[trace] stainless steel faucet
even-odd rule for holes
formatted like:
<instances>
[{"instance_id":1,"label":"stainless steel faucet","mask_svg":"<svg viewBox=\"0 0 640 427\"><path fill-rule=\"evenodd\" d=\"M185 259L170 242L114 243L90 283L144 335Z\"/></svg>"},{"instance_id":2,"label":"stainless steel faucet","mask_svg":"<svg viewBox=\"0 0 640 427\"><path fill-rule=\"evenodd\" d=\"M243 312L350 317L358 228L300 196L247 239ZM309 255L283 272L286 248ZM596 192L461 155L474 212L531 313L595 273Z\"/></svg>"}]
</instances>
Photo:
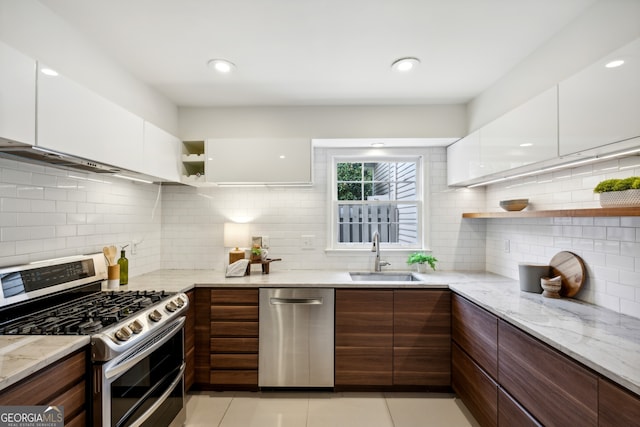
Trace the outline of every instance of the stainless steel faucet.
<instances>
[{"instance_id":1,"label":"stainless steel faucet","mask_svg":"<svg viewBox=\"0 0 640 427\"><path fill-rule=\"evenodd\" d=\"M371 251L376 253L375 257L374 268L374 272L380 272L382 266L386 266L391 264L389 262L380 260L380 236L377 230L373 233L372 240L372 247Z\"/></svg>"}]
</instances>

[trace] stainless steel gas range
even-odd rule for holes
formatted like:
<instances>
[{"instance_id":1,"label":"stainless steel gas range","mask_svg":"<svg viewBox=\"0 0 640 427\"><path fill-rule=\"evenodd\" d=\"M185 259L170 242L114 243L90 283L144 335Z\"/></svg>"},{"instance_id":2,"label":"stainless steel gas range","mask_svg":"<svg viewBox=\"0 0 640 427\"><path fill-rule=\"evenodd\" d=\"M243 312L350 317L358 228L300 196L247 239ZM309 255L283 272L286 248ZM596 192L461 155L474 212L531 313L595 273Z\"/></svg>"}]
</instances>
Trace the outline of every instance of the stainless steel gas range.
<instances>
[{"instance_id":1,"label":"stainless steel gas range","mask_svg":"<svg viewBox=\"0 0 640 427\"><path fill-rule=\"evenodd\" d=\"M184 361L183 332L188 299L185 294L160 291L102 291L102 283L107 277L105 258L100 254L68 257L0 269L0 335L89 335L91 344L91 367L87 380L90 385L91 418L93 426L165 426L177 416L184 417Z\"/></svg>"}]
</instances>

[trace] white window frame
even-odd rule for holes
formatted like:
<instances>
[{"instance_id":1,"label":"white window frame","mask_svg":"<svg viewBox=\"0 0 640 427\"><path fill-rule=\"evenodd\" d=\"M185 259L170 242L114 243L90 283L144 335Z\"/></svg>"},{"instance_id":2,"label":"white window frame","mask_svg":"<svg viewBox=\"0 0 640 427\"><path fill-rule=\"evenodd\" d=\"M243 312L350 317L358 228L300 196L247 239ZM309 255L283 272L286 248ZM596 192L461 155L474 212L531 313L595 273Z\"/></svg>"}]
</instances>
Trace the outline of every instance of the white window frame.
<instances>
[{"instance_id":1,"label":"white window frame","mask_svg":"<svg viewBox=\"0 0 640 427\"><path fill-rule=\"evenodd\" d=\"M327 214L327 251L371 251L371 243L339 243L339 235L337 213L338 202L337 197L337 164L344 162L416 162L416 198L415 202L417 209L417 240L415 244L385 243L385 251L407 251L428 250L425 237L428 223L425 212L427 212L426 200L428 200L428 186L426 168L427 163L425 151L413 148L397 148L381 150L335 149L327 151L327 166L328 184L327 195L328 201L327 205L329 210ZM367 203L376 203L371 201Z\"/></svg>"}]
</instances>

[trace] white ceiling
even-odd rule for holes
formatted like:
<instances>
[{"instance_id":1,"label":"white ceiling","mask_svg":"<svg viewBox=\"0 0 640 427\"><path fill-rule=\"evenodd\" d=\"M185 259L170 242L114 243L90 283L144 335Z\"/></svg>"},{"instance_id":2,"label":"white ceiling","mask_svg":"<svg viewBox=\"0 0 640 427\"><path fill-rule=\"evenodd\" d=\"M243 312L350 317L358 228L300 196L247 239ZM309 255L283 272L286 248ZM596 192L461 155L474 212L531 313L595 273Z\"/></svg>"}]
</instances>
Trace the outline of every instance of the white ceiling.
<instances>
[{"instance_id":1,"label":"white ceiling","mask_svg":"<svg viewBox=\"0 0 640 427\"><path fill-rule=\"evenodd\" d=\"M466 102L482 92L591 5L595 0L129 0L40 0L137 77L181 106L370 105L407 105ZM405 56L418 56L423 63L412 74L402 75L391 72L390 65L393 60ZM238 66L232 75L217 75L205 65L211 58L226 58Z\"/></svg>"}]
</instances>

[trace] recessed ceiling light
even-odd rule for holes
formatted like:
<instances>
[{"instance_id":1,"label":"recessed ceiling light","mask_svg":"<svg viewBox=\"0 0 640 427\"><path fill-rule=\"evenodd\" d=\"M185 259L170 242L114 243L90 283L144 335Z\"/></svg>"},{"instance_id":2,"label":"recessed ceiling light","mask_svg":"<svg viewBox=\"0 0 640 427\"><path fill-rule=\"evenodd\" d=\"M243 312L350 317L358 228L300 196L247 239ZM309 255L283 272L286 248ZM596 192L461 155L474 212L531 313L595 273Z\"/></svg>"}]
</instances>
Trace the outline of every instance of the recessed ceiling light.
<instances>
[{"instance_id":1,"label":"recessed ceiling light","mask_svg":"<svg viewBox=\"0 0 640 427\"><path fill-rule=\"evenodd\" d=\"M50 76L58 76L59 74L58 72L50 68L48 68L44 67L46 68L41 68L40 72L41 71L44 74Z\"/></svg>"},{"instance_id":2,"label":"recessed ceiling light","mask_svg":"<svg viewBox=\"0 0 640 427\"><path fill-rule=\"evenodd\" d=\"M529 147L534 145L531 143L523 143L519 145L521 146L519 147Z\"/></svg>"},{"instance_id":3,"label":"recessed ceiling light","mask_svg":"<svg viewBox=\"0 0 640 427\"><path fill-rule=\"evenodd\" d=\"M279 157L280 159L284 159L287 157L284 155L280 155Z\"/></svg>"},{"instance_id":4,"label":"recessed ceiling light","mask_svg":"<svg viewBox=\"0 0 640 427\"><path fill-rule=\"evenodd\" d=\"M406 57L395 60L391 65L392 70L400 72L407 72L411 70L420 64L420 60L415 57Z\"/></svg>"},{"instance_id":5,"label":"recessed ceiling light","mask_svg":"<svg viewBox=\"0 0 640 427\"><path fill-rule=\"evenodd\" d=\"M604 66L607 68L616 68L622 66L625 62L625 61L620 59L618 60L614 60L609 62Z\"/></svg>"},{"instance_id":6,"label":"recessed ceiling light","mask_svg":"<svg viewBox=\"0 0 640 427\"><path fill-rule=\"evenodd\" d=\"M231 72L235 68L235 64L227 60L223 59L212 59L207 62L208 67L211 68L220 73L226 74Z\"/></svg>"}]
</instances>

